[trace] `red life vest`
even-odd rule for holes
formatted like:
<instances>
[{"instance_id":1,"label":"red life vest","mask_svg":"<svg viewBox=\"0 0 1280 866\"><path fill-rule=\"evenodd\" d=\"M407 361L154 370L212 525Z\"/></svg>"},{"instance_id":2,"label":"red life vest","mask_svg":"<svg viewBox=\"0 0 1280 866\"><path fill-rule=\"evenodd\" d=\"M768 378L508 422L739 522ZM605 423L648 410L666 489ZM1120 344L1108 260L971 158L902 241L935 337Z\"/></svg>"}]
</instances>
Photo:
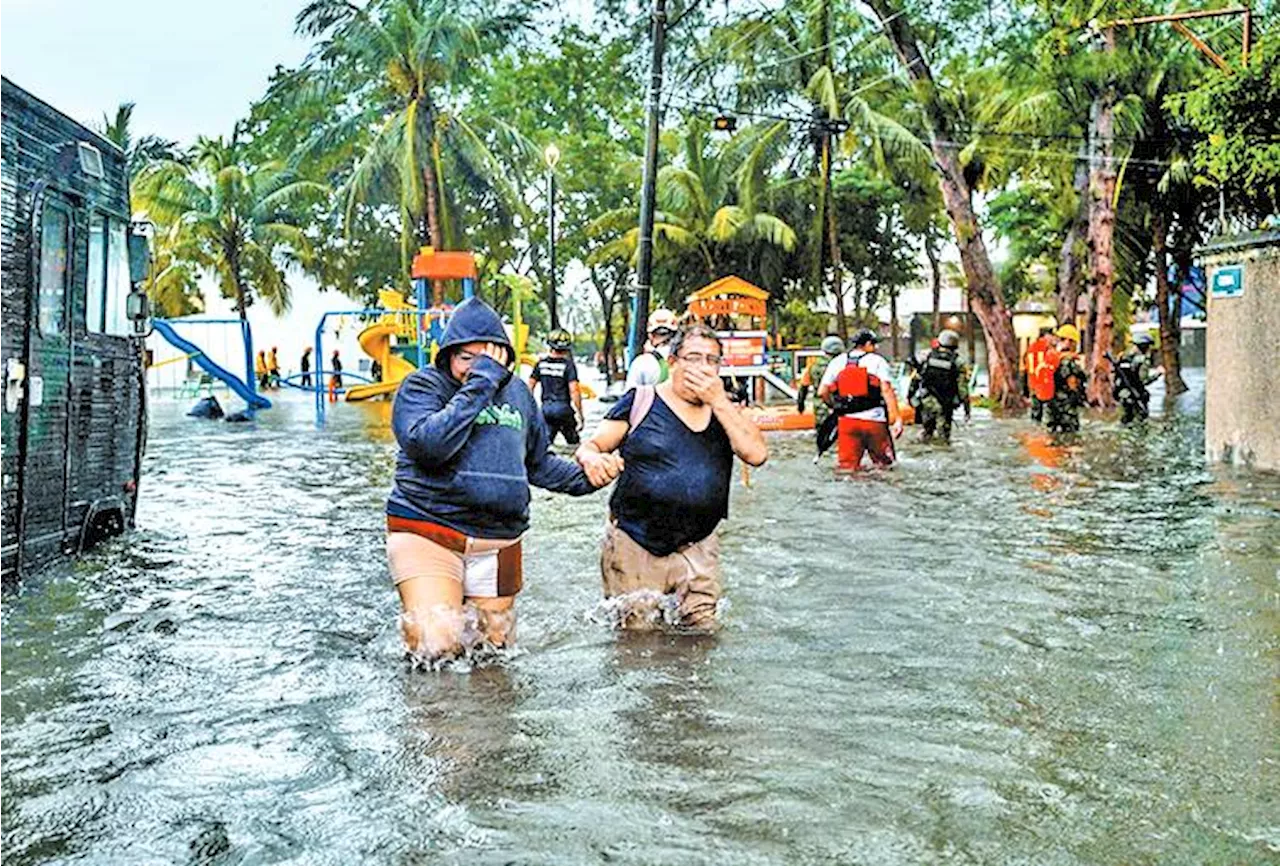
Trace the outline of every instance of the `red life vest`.
<instances>
[{"instance_id":1,"label":"red life vest","mask_svg":"<svg viewBox=\"0 0 1280 866\"><path fill-rule=\"evenodd\" d=\"M865 353L855 358L850 357L844 368L836 375L834 405L835 413L842 415L872 410L885 405L881 390L881 380L859 364Z\"/></svg>"},{"instance_id":2,"label":"red life vest","mask_svg":"<svg viewBox=\"0 0 1280 866\"><path fill-rule=\"evenodd\" d=\"M1031 343L1025 357L1025 364L1029 387L1036 398L1042 401L1052 400L1055 392L1054 377L1059 359L1059 354L1048 338L1041 337Z\"/></svg>"}]
</instances>

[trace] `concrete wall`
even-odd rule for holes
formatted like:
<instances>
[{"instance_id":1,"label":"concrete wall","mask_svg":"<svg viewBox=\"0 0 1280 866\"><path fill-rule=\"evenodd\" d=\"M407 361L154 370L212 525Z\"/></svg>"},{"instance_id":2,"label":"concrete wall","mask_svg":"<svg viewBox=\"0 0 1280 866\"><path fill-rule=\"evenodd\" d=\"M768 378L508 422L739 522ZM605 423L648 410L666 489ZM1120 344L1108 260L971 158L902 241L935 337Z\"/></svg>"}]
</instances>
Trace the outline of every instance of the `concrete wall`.
<instances>
[{"instance_id":1,"label":"concrete wall","mask_svg":"<svg viewBox=\"0 0 1280 866\"><path fill-rule=\"evenodd\" d=\"M1231 462L1268 470L1280 470L1280 230L1217 240L1201 250L1210 283L1206 353L1206 402L1205 447L1208 460ZM1243 269L1243 292L1234 298L1215 294L1217 272L1237 265Z\"/></svg>"}]
</instances>

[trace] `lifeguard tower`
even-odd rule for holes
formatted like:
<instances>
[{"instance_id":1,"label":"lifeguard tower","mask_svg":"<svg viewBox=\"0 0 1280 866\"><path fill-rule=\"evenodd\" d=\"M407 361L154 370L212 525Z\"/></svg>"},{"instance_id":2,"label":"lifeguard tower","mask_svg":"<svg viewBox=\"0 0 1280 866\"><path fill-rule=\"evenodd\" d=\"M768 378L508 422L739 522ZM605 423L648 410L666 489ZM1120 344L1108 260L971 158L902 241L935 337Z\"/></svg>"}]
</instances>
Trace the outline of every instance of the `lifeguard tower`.
<instances>
[{"instance_id":1,"label":"lifeguard tower","mask_svg":"<svg viewBox=\"0 0 1280 866\"><path fill-rule=\"evenodd\" d=\"M720 375L725 377L746 378L749 382L753 399L757 402L765 402L768 387L790 400L796 399L796 391L791 385L770 368L768 355L770 334L766 329L768 292L737 276L731 275L717 280L687 297L687 312L715 329L723 344L723 357Z\"/></svg>"}]
</instances>

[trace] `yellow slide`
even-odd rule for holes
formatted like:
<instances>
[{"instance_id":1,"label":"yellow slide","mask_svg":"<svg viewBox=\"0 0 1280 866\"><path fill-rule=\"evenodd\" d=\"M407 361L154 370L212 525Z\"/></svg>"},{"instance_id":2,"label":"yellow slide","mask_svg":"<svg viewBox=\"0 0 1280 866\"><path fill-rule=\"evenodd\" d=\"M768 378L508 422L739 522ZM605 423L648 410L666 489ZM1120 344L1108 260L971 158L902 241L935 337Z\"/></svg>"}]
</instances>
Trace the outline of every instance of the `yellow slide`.
<instances>
[{"instance_id":1,"label":"yellow slide","mask_svg":"<svg viewBox=\"0 0 1280 866\"><path fill-rule=\"evenodd\" d=\"M417 366L391 351L391 336L400 333L406 333L406 323L397 321L396 315L384 315L381 319L362 330L357 339L364 352L379 362L382 369L382 382L358 385L346 389L346 400L350 402L365 400L384 395L393 395L404 378L415 370ZM380 301L386 309L402 309L410 307L400 293L387 290L380 292Z\"/></svg>"}]
</instances>

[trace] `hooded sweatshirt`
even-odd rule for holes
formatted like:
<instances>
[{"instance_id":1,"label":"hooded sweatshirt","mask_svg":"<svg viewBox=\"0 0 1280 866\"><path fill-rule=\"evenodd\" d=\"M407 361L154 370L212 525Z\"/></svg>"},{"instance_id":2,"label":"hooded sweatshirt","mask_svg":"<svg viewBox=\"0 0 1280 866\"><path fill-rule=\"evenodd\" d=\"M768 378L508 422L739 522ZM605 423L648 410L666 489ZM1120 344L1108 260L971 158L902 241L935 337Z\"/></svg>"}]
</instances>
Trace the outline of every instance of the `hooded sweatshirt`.
<instances>
[{"instance_id":1,"label":"hooded sweatshirt","mask_svg":"<svg viewBox=\"0 0 1280 866\"><path fill-rule=\"evenodd\" d=\"M518 538L528 527L529 484L573 495L584 495L595 490L577 464L549 452L550 443L545 423L525 383L487 355L477 357L465 382L457 382L449 372L449 357L458 346L474 342L494 342L513 350L496 311L474 297L457 306L445 330L434 367L415 371L403 380L395 399L391 424L399 446L394 486L386 506L389 515L434 522L473 537L501 539Z\"/></svg>"}]
</instances>

